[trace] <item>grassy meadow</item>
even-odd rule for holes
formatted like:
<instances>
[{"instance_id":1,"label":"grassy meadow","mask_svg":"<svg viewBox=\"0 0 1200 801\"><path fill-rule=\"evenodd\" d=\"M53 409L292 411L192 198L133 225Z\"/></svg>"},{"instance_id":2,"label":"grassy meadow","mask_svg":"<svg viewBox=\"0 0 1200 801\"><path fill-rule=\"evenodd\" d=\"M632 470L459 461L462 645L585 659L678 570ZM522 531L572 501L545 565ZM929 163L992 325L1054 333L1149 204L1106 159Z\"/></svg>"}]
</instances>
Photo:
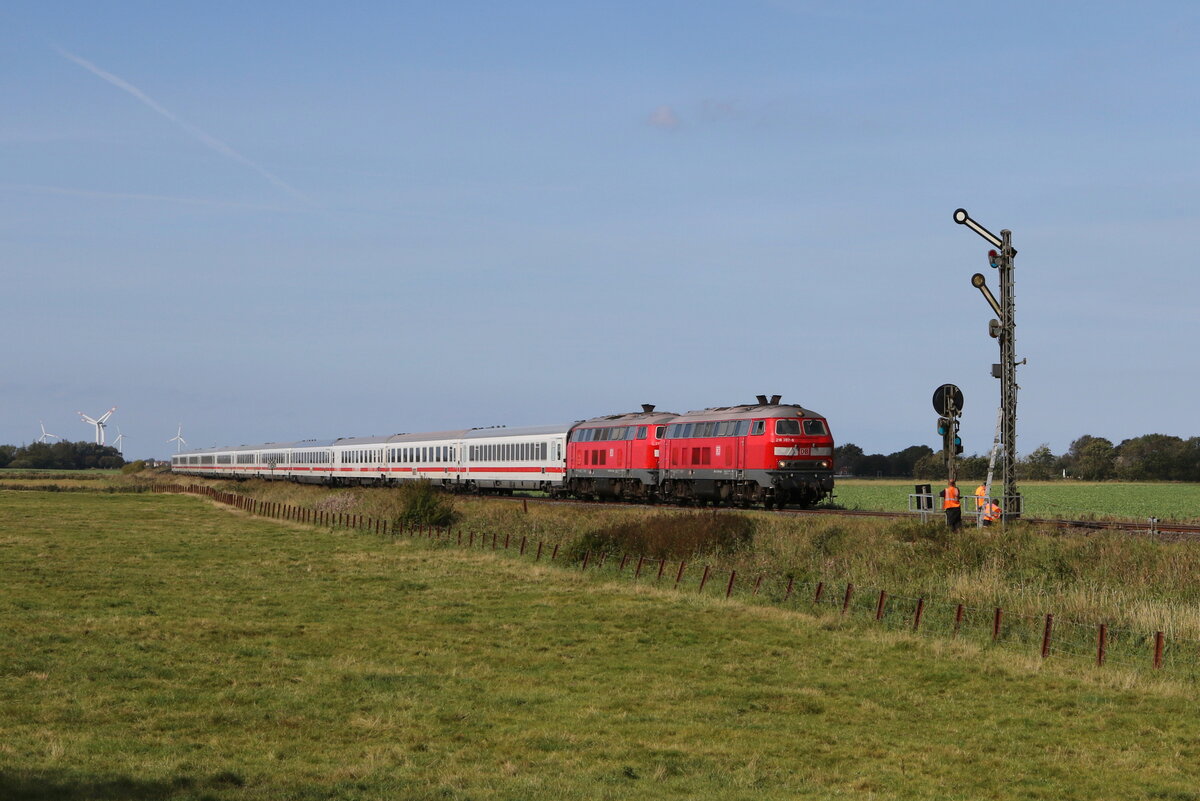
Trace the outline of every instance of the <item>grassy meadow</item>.
<instances>
[{"instance_id":1,"label":"grassy meadow","mask_svg":"<svg viewBox=\"0 0 1200 801\"><path fill-rule=\"evenodd\" d=\"M1200 522L1200 484L1175 482L1118 482L1028 481L1019 483L1026 516L1056 519L1113 519L1145 521L1149 517L1185 522ZM836 484L836 504L847 509L901 511L907 509L908 498L917 483L931 483L912 479L839 479ZM960 481L960 489L972 495L977 481ZM946 485L933 483L935 494ZM1001 483L997 480L992 491L998 494Z\"/></svg>"},{"instance_id":2,"label":"grassy meadow","mask_svg":"<svg viewBox=\"0 0 1200 801\"><path fill-rule=\"evenodd\" d=\"M827 612L786 610L708 595L672 592L506 556L258 519L186 495L0 492L0 610L7 635L0 641L0 799L312 799L813 798L995 799L1200 798L1200 718L1192 709L1193 686L1118 670L1062 670L1055 664L970 642L928 639L858 624ZM473 501L458 510L469 529L528 516L528 528L550 534L565 524L533 504ZM357 492L342 504L383 504L384 493Z\"/></svg>"}]
</instances>

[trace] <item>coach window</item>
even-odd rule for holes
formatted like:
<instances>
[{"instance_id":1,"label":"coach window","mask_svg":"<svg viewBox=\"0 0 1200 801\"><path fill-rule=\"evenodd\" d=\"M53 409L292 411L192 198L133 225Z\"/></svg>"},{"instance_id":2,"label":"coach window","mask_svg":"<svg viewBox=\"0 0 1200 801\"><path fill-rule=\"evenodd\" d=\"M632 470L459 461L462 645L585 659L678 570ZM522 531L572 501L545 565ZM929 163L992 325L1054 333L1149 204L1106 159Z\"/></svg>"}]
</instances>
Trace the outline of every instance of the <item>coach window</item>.
<instances>
[{"instance_id":1,"label":"coach window","mask_svg":"<svg viewBox=\"0 0 1200 801\"><path fill-rule=\"evenodd\" d=\"M655 438L660 439L664 436L666 426L657 426L655 430Z\"/></svg>"},{"instance_id":2,"label":"coach window","mask_svg":"<svg viewBox=\"0 0 1200 801\"><path fill-rule=\"evenodd\" d=\"M643 440L647 438L648 431L646 426L639 426L637 429L636 438L639 440Z\"/></svg>"},{"instance_id":3,"label":"coach window","mask_svg":"<svg viewBox=\"0 0 1200 801\"><path fill-rule=\"evenodd\" d=\"M752 424L750 432L751 435L762 435L765 431L765 420L754 420Z\"/></svg>"}]
</instances>

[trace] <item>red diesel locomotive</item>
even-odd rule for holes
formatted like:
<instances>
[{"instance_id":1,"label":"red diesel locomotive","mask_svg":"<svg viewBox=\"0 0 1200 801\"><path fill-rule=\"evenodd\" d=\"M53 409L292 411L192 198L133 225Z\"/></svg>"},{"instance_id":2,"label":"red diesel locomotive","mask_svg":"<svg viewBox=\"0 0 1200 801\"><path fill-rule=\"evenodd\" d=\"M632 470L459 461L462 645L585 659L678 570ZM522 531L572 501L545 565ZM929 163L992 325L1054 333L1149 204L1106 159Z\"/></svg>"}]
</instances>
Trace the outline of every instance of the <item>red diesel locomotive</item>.
<instances>
[{"instance_id":1,"label":"red diesel locomotive","mask_svg":"<svg viewBox=\"0 0 1200 801\"><path fill-rule=\"evenodd\" d=\"M603 497L739 505L761 504L768 508L790 504L810 506L833 494L833 440L824 416L797 405L780 405L780 397L757 396L758 404L704 409L681 415L656 413L653 406L643 405L643 413L596 418L575 425L568 438L565 492L582 497Z\"/></svg>"}]
</instances>

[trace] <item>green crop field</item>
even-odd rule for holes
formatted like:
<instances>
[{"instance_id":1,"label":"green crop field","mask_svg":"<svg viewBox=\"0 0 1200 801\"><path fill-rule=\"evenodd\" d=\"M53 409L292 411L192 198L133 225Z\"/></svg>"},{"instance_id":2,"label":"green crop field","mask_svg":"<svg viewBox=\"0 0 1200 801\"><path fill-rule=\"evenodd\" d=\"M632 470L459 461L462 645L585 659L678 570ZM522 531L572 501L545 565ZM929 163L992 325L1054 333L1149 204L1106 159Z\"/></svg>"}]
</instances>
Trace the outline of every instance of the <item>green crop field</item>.
<instances>
[{"instance_id":1,"label":"green crop field","mask_svg":"<svg viewBox=\"0 0 1200 801\"><path fill-rule=\"evenodd\" d=\"M1041 518L1074 519L1114 518L1144 520L1149 517L1157 517L1163 520L1200 521L1200 484L1189 483L1055 482L1020 482L1019 487L1023 497L1025 515ZM837 504L848 509L904 511L907 507L909 494L913 493L915 484L927 482L916 480L880 479L839 479L836 484ZM967 494L972 494L978 482L962 481L959 488ZM993 487L993 494L1000 494L1002 485L997 480ZM934 483L933 490L935 494L946 485Z\"/></svg>"},{"instance_id":2,"label":"green crop field","mask_svg":"<svg viewBox=\"0 0 1200 801\"><path fill-rule=\"evenodd\" d=\"M649 588L496 555L250 518L191 497L139 494L0 492L0 609L6 634L0 641L0 799L622 799L626 798L1197 799L1200 719L1192 710L1192 687L1118 671L1067 672L1009 652L873 629L839 619Z\"/></svg>"}]
</instances>

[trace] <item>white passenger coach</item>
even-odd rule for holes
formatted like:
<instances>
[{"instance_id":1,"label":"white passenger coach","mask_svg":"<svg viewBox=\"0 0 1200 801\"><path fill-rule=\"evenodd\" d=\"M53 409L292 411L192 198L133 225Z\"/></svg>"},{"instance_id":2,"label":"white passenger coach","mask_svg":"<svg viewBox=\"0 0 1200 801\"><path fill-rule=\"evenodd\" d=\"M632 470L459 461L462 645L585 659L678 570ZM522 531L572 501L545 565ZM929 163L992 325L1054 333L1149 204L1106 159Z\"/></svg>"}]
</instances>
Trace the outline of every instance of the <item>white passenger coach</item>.
<instances>
[{"instance_id":1,"label":"white passenger coach","mask_svg":"<svg viewBox=\"0 0 1200 801\"><path fill-rule=\"evenodd\" d=\"M575 424L518 428L493 428L329 440L314 440L186 451L172 457L172 472L190 475L274 479L335 485L392 485L407 481L426 480L448 489L462 491L558 490L564 485L567 436Z\"/></svg>"}]
</instances>

